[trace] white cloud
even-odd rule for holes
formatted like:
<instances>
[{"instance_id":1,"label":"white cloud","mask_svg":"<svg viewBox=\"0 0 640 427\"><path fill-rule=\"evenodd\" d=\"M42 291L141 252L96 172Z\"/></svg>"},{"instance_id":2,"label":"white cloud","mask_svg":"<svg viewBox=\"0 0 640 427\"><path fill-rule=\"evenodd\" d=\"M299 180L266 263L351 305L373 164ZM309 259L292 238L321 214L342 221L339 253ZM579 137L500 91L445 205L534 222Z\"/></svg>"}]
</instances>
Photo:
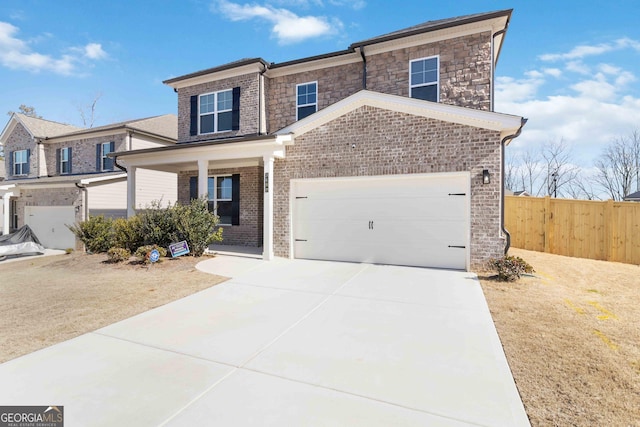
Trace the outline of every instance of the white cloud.
<instances>
[{"instance_id":1,"label":"white cloud","mask_svg":"<svg viewBox=\"0 0 640 427\"><path fill-rule=\"evenodd\" d=\"M47 54L33 52L29 45L29 43L21 39L17 38L18 28L7 22L0 22L0 65L11 69L26 70L32 72L50 71L62 75L70 75L75 73L78 64L82 62L83 56L90 59L98 59L106 57L106 53L99 44L92 43L82 48L72 48L69 50L75 54L63 54L57 58ZM79 51L83 53L80 55L74 53Z\"/></svg>"},{"instance_id":2,"label":"white cloud","mask_svg":"<svg viewBox=\"0 0 640 427\"><path fill-rule=\"evenodd\" d=\"M84 48L84 54L87 58L92 59L103 59L107 57L107 53L102 48L101 44L93 43L88 43Z\"/></svg>"},{"instance_id":3,"label":"white cloud","mask_svg":"<svg viewBox=\"0 0 640 427\"><path fill-rule=\"evenodd\" d=\"M548 54L539 55L539 59L546 61L554 61L563 60L567 61L574 60L580 60L587 57L601 55L612 51L630 48L640 51L640 41L627 38L620 38L611 43L604 43L593 45L580 45L575 47L568 52L564 53Z\"/></svg>"},{"instance_id":4,"label":"white cloud","mask_svg":"<svg viewBox=\"0 0 640 427\"><path fill-rule=\"evenodd\" d=\"M560 69L556 68L546 68L542 70L544 74L550 75L556 78L560 78L562 76L562 72Z\"/></svg>"},{"instance_id":5,"label":"white cloud","mask_svg":"<svg viewBox=\"0 0 640 427\"><path fill-rule=\"evenodd\" d=\"M267 5L263 6L246 4L242 5L230 2L225 0L217 1L218 10L233 21L243 21L255 19L261 19L267 21L273 25L272 30L273 34L280 44L289 44L299 42L311 38L333 34L342 28L343 24L337 19L330 20L323 16L299 16L287 9L277 8Z\"/></svg>"}]
</instances>

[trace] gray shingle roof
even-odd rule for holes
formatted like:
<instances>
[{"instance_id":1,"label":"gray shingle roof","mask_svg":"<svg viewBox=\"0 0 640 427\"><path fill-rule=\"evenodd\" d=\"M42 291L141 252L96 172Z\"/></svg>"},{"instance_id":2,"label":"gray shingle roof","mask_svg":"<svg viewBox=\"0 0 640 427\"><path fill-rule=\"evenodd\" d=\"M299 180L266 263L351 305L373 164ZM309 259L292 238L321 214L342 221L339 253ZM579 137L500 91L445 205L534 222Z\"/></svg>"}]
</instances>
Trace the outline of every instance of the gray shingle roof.
<instances>
[{"instance_id":1,"label":"gray shingle roof","mask_svg":"<svg viewBox=\"0 0 640 427\"><path fill-rule=\"evenodd\" d=\"M165 115L155 116L147 118L124 121L97 127L89 128L75 128L77 130L55 136L64 136L87 135L96 132L114 130L125 128L139 131L175 140L177 139L177 116L173 114L167 114Z\"/></svg>"},{"instance_id":2,"label":"gray shingle roof","mask_svg":"<svg viewBox=\"0 0 640 427\"><path fill-rule=\"evenodd\" d=\"M33 136L39 138L52 137L59 136L83 129L72 125L70 125L28 116L21 113L15 113L15 114Z\"/></svg>"}]
</instances>

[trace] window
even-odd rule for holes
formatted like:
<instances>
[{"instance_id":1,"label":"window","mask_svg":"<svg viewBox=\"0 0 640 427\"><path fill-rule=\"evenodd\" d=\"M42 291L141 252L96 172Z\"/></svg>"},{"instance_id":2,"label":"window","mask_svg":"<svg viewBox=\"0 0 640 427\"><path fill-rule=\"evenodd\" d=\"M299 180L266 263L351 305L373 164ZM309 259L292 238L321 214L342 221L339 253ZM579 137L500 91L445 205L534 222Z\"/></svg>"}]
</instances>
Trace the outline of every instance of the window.
<instances>
[{"instance_id":1,"label":"window","mask_svg":"<svg viewBox=\"0 0 640 427\"><path fill-rule=\"evenodd\" d=\"M71 147L66 147L59 150L58 160L59 162L59 174L67 174L71 173L71 151L72 151Z\"/></svg>"},{"instance_id":2,"label":"window","mask_svg":"<svg viewBox=\"0 0 640 427\"><path fill-rule=\"evenodd\" d=\"M199 100L199 118L200 134L228 131L232 130L233 90L227 90L210 94L200 95Z\"/></svg>"},{"instance_id":3,"label":"window","mask_svg":"<svg viewBox=\"0 0 640 427\"><path fill-rule=\"evenodd\" d=\"M219 217L219 225L231 225L233 212L232 211L232 193L233 184L232 181L232 176L217 176L208 178L209 210Z\"/></svg>"},{"instance_id":4,"label":"window","mask_svg":"<svg viewBox=\"0 0 640 427\"><path fill-rule=\"evenodd\" d=\"M425 58L410 61L410 97L429 101L438 102L439 98L438 88L439 82L439 61L437 56L433 57Z\"/></svg>"},{"instance_id":5,"label":"window","mask_svg":"<svg viewBox=\"0 0 640 427\"><path fill-rule=\"evenodd\" d=\"M109 171L113 170L114 160L111 158L107 155L115 151L115 146L114 142L108 142L104 143L98 143L96 146L96 169L98 172L105 171Z\"/></svg>"},{"instance_id":6,"label":"window","mask_svg":"<svg viewBox=\"0 0 640 427\"><path fill-rule=\"evenodd\" d=\"M297 120L300 120L316 112L317 110L317 82L311 82L309 83L300 84L296 86L297 100L296 99L297 113Z\"/></svg>"},{"instance_id":7,"label":"window","mask_svg":"<svg viewBox=\"0 0 640 427\"><path fill-rule=\"evenodd\" d=\"M11 200L10 211L11 219L10 230L17 230L18 228L18 215L17 200Z\"/></svg>"},{"instance_id":8,"label":"window","mask_svg":"<svg viewBox=\"0 0 640 427\"><path fill-rule=\"evenodd\" d=\"M19 150L13 152L13 175L27 175L29 167L28 166L29 157L28 150Z\"/></svg>"},{"instance_id":9,"label":"window","mask_svg":"<svg viewBox=\"0 0 640 427\"><path fill-rule=\"evenodd\" d=\"M219 217L219 225L240 225L240 174L226 175L208 177L207 187L208 199L208 209ZM194 199L198 198L198 177L193 175L190 179L190 198Z\"/></svg>"}]
</instances>

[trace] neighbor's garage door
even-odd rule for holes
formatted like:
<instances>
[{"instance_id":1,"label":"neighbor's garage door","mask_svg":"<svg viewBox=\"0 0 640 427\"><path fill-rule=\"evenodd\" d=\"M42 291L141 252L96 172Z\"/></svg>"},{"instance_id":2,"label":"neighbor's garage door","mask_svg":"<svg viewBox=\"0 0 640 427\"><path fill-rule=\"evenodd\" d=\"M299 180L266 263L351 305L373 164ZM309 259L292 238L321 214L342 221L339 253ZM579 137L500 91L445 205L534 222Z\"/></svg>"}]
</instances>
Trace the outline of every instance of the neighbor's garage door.
<instances>
[{"instance_id":1,"label":"neighbor's garage door","mask_svg":"<svg viewBox=\"0 0 640 427\"><path fill-rule=\"evenodd\" d=\"M468 173L439 174L298 180L292 182L294 258L301 258L460 269L466 269L470 234L469 207L469 194L470 182Z\"/></svg>"},{"instance_id":2,"label":"neighbor's garage door","mask_svg":"<svg viewBox=\"0 0 640 427\"><path fill-rule=\"evenodd\" d=\"M27 206L25 209L25 222L33 231L45 248L55 248L60 249L75 248L75 235L65 226L75 224L75 212L73 206Z\"/></svg>"}]
</instances>

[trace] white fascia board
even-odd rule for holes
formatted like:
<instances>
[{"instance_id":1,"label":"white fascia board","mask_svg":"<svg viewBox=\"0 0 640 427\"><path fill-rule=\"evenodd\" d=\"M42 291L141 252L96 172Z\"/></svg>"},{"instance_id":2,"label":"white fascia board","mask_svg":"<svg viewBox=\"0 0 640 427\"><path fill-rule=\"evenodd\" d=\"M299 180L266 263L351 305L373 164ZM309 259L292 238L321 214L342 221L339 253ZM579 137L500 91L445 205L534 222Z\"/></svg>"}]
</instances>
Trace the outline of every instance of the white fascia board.
<instances>
[{"instance_id":1,"label":"white fascia board","mask_svg":"<svg viewBox=\"0 0 640 427\"><path fill-rule=\"evenodd\" d=\"M7 185L0 185L0 192L6 192L14 190L17 187L16 184L9 184Z\"/></svg>"},{"instance_id":2,"label":"white fascia board","mask_svg":"<svg viewBox=\"0 0 640 427\"><path fill-rule=\"evenodd\" d=\"M420 100L401 96L385 94L366 90L362 90L326 108L276 132L278 136L292 134L294 138L302 135L339 117L363 106L369 106L454 123L485 129L506 132L510 134L514 133L521 127L522 117L504 114Z\"/></svg>"},{"instance_id":3,"label":"white fascia board","mask_svg":"<svg viewBox=\"0 0 640 427\"><path fill-rule=\"evenodd\" d=\"M269 68L264 74L269 78L274 78L288 75L302 73L322 69L356 63L362 63L362 58L357 50L356 52L342 54L331 57L296 63L286 66L274 68Z\"/></svg>"},{"instance_id":4,"label":"white fascia board","mask_svg":"<svg viewBox=\"0 0 640 427\"><path fill-rule=\"evenodd\" d=\"M167 83L167 85L176 89L180 89L196 85L244 75L262 72L264 66L260 63L256 62L256 63L249 64L235 68L231 68L220 71L193 77L172 83Z\"/></svg>"},{"instance_id":5,"label":"white fascia board","mask_svg":"<svg viewBox=\"0 0 640 427\"><path fill-rule=\"evenodd\" d=\"M100 183L105 181L118 180L124 179L128 178L126 173L122 173L122 174L115 175L103 176L92 178L88 178L80 180L80 184L83 185L88 185L96 183Z\"/></svg>"},{"instance_id":6,"label":"white fascia board","mask_svg":"<svg viewBox=\"0 0 640 427\"><path fill-rule=\"evenodd\" d=\"M275 138L272 140L266 141L253 141L237 142L214 145L208 144L207 145L194 143L191 147L179 146L173 147L170 150L142 152L119 157L120 161L127 166L142 167L156 165L168 165L177 163L194 162L201 160L215 161L220 160L229 161L247 159L262 158L265 156L272 156L276 158L285 158L284 142L280 142Z\"/></svg>"},{"instance_id":7,"label":"white fascia board","mask_svg":"<svg viewBox=\"0 0 640 427\"><path fill-rule=\"evenodd\" d=\"M492 36L494 33L503 29L506 25L507 21L507 17L498 17L493 19L451 27L419 34L413 36L405 37L379 43L364 46L366 56L370 56L395 50L408 48L412 47L451 39L485 32L490 32Z\"/></svg>"}]
</instances>

